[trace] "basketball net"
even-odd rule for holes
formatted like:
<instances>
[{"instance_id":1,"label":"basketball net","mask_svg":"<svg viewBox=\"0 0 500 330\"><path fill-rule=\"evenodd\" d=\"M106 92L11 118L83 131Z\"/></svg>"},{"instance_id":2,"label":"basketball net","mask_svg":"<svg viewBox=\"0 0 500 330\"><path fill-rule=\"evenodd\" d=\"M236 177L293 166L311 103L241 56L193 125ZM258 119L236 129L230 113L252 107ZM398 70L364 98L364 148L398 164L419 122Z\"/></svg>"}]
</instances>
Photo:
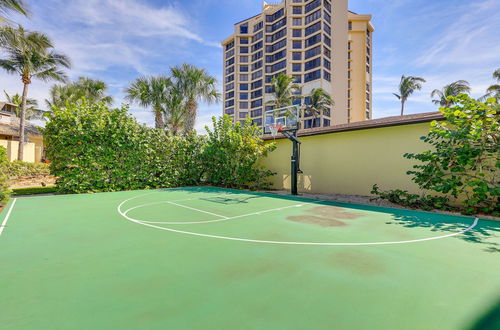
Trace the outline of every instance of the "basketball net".
<instances>
[{"instance_id":1,"label":"basketball net","mask_svg":"<svg viewBox=\"0 0 500 330\"><path fill-rule=\"evenodd\" d=\"M274 139L277 136L278 132L282 130L282 125L278 125L272 124L270 125L269 126L269 127L271 134L273 137Z\"/></svg>"}]
</instances>

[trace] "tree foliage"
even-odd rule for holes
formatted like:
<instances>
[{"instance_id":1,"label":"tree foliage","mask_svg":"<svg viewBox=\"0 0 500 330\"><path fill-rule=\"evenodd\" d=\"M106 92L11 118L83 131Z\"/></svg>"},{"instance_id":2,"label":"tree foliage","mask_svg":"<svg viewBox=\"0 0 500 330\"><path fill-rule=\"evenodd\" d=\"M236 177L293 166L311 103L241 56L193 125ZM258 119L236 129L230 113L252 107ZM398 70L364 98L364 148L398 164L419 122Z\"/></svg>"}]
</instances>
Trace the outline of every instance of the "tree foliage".
<instances>
[{"instance_id":1,"label":"tree foliage","mask_svg":"<svg viewBox=\"0 0 500 330\"><path fill-rule=\"evenodd\" d=\"M295 79L293 76L282 73L277 76L273 78L271 82L273 99L267 102L268 105L272 105L275 109L282 108L287 106L291 106L295 100L301 97L296 95L300 92L300 87L295 83Z\"/></svg>"},{"instance_id":2,"label":"tree foliage","mask_svg":"<svg viewBox=\"0 0 500 330\"><path fill-rule=\"evenodd\" d=\"M234 126L232 119L226 115L218 120L214 117L212 118L213 124L213 129L206 127L208 135L203 160L206 167L206 183L217 186L241 188L261 188L268 185L267 179L274 174L261 166L257 165L259 160L275 149L275 144L267 144L260 138L261 132L257 126L251 124L251 119L248 117L244 124L238 123Z\"/></svg>"},{"instance_id":3,"label":"tree foliage","mask_svg":"<svg viewBox=\"0 0 500 330\"><path fill-rule=\"evenodd\" d=\"M406 76L402 75L400 83L398 87L398 93L393 93L393 95L397 97L401 102L401 117L404 113L404 108L405 104L409 97L416 91L422 89L422 84L426 82L424 78L413 76Z\"/></svg>"},{"instance_id":4,"label":"tree foliage","mask_svg":"<svg viewBox=\"0 0 500 330\"><path fill-rule=\"evenodd\" d=\"M431 98L437 97L431 101L437 105L444 107L449 107L453 105L448 97L451 96L457 96L462 93L470 93L471 89L469 83L464 80L459 80L444 86L442 90L437 89L433 90L431 94Z\"/></svg>"},{"instance_id":5,"label":"tree foliage","mask_svg":"<svg viewBox=\"0 0 500 330\"><path fill-rule=\"evenodd\" d=\"M423 141L431 145L433 149L417 154L407 153L406 158L418 160L422 164L415 165L413 170L408 172L421 189L434 191L459 200L463 200L464 211L471 214L479 212L499 212L498 200L500 193L500 187L497 180L500 176L499 141L500 126L499 119L499 105L494 98L488 99L485 103L475 100L463 93L455 97L451 95L448 99L454 106L440 109L446 120L442 122L435 121L431 125L431 129L427 136L422 137Z\"/></svg>"},{"instance_id":6,"label":"tree foliage","mask_svg":"<svg viewBox=\"0 0 500 330\"><path fill-rule=\"evenodd\" d=\"M228 117L215 121L216 128L209 133L209 137L197 136L194 132L181 136L172 135L162 130L150 128L140 124L129 114L126 106L113 110L101 103L89 103L85 101L80 104L75 104L60 108L55 107L43 131L52 174L58 177L57 185L61 192L88 192L111 191L209 184L231 187L246 187L257 188L265 185L264 181L271 174L255 165L272 147L264 144L257 136L261 134L255 126L248 125L232 127Z\"/></svg>"},{"instance_id":7,"label":"tree foliage","mask_svg":"<svg viewBox=\"0 0 500 330\"><path fill-rule=\"evenodd\" d=\"M50 99L44 100L49 108L53 106L60 107L64 107L68 103L76 103L81 102L81 98L85 98L89 102L102 102L106 104L111 105L113 101L112 97L106 94L108 87L104 81L83 77L77 79L79 80L62 85L53 85L50 90Z\"/></svg>"},{"instance_id":8,"label":"tree foliage","mask_svg":"<svg viewBox=\"0 0 500 330\"><path fill-rule=\"evenodd\" d=\"M8 186L6 183L8 178L7 173L7 171L9 163L6 150L4 147L0 146L0 206L3 206L8 200L10 196L10 191Z\"/></svg>"}]
</instances>

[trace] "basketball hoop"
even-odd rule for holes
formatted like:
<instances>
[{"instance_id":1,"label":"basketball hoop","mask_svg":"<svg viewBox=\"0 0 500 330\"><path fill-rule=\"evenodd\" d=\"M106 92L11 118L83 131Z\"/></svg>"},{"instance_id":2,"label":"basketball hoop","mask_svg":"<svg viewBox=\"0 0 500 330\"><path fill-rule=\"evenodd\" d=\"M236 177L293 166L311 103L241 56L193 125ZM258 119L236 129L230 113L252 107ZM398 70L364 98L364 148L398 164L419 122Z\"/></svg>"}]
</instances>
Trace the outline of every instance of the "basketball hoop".
<instances>
[{"instance_id":1,"label":"basketball hoop","mask_svg":"<svg viewBox=\"0 0 500 330\"><path fill-rule=\"evenodd\" d=\"M274 139L277 135L282 129L283 128L282 125L279 125L272 124L268 125L270 132Z\"/></svg>"}]
</instances>

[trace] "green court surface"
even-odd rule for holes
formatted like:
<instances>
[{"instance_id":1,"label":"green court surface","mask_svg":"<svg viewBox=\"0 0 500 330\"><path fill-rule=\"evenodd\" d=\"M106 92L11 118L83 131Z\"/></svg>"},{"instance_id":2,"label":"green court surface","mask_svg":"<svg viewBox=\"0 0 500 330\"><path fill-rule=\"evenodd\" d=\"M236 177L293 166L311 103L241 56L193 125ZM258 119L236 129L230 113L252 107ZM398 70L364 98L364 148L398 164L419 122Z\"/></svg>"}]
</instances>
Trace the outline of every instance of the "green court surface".
<instances>
[{"instance_id":1,"label":"green court surface","mask_svg":"<svg viewBox=\"0 0 500 330\"><path fill-rule=\"evenodd\" d=\"M500 294L500 222L413 211L327 202L287 196L203 187L192 188L19 198L11 201L0 215L3 231L0 235L0 329L494 329L498 329L498 306Z\"/></svg>"}]
</instances>

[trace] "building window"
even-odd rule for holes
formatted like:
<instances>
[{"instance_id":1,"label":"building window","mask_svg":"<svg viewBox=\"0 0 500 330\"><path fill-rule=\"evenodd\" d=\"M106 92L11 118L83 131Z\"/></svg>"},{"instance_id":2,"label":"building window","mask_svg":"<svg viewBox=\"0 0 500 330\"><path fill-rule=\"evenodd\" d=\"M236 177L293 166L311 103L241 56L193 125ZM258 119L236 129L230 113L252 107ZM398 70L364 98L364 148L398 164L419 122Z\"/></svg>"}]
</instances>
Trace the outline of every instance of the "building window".
<instances>
[{"instance_id":1,"label":"building window","mask_svg":"<svg viewBox=\"0 0 500 330\"><path fill-rule=\"evenodd\" d=\"M324 48L324 55L328 58L330 59L331 57L331 53L329 49L325 47Z\"/></svg>"},{"instance_id":2,"label":"building window","mask_svg":"<svg viewBox=\"0 0 500 330\"><path fill-rule=\"evenodd\" d=\"M252 37L252 43L257 41L263 38L263 31L261 31L259 32Z\"/></svg>"},{"instance_id":3,"label":"building window","mask_svg":"<svg viewBox=\"0 0 500 330\"><path fill-rule=\"evenodd\" d=\"M276 20L284 15L284 10L283 8L279 10L278 11L271 15L266 15L266 22L272 22Z\"/></svg>"},{"instance_id":4,"label":"building window","mask_svg":"<svg viewBox=\"0 0 500 330\"><path fill-rule=\"evenodd\" d=\"M280 39L286 36L286 27L278 32L272 35L268 36L266 36L266 42L270 43Z\"/></svg>"},{"instance_id":5,"label":"building window","mask_svg":"<svg viewBox=\"0 0 500 330\"><path fill-rule=\"evenodd\" d=\"M315 56L319 55L321 52L321 46L316 46L318 47L315 47L306 51L305 52L305 59L308 59Z\"/></svg>"},{"instance_id":6,"label":"building window","mask_svg":"<svg viewBox=\"0 0 500 330\"><path fill-rule=\"evenodd\" d=\"M321 64L321 57L319 57L317 58L312 60L305 63L304 67L304 71L307 71L315 68L320 66Z\"/></svg>"},{"instance_id":7,"label":"building window","mask_svg":"<svg viewBox=\"0 0 500 330\"><path fill-rule=\"evenodd\" d=\"M226 99L230 99L234 97L234 91L233 91L226 93Z\"/></svg>"},{"instance_id":8,"label":"building window","mask_svg":"<svg viewBox=\"0 0 500 330\"><path fill-rule=\"evenodd\" d=\"M326 127L330 126L330 120L328 119L323 119L323 126Z\"/></svg>"},{"instance_id":9,"label":"building window","mask_svg":"<svg viewBox=\"0 0 500 330\"><path fill-rule=\"evenodd\" d=\"M270 85L266 85L265 88L265 93L269 94L274 92L273 87Z\"/></svg>"},{"instance_id":10,"label":"building window","mask_svg":"<svg viewBox=\"0 0 500 330\"><path fill-rule=\"evenodd\" d=\"M273 65L266 66L266 73L273 73L282 69L286 67L286 60L279 62Z\"/></svg>"},{"instance_id":11,"label":"building window","mask_svg":"<svg viewBox=\"0 0 500 330\"><path fill-rule=\"evenodd\" d=\"M240 44L247 44L249 43L249 39L247 38L240 38Z\"/></svg>"},{"instance_id":12,"label":"building window","mask_svg":"<svg viewBox=\"0 0 500 330\"><path fill-rule=\"evenodd\" d=\"M293 75L294 80L295 78L294 82L296 83L300 83L302 82L302 78L301 80L302 76L300 75Z\"/></svg>"},{"instance_id":13,"label":"building window","mask_svg":"<svg viewBox=\"0 0 500 330\"><path fill-rule=\"evenodd\" d=\"M252 122L252 124L260 127L262 126L262 118L256 118L258 119L253 119Z\"/></svg>"},{"instance_id":14,"label":"building window","mask_svg":"<svg viewBox=\"0 0 500 330\"><path fill-rule=\"evenodd\" d=\"M301 37L302 35L302 30L298 29L293 29L292 34L293 37Z\"/></svg>"},{"instance_id":15,"label":"building window","mask_svg":"<svg viewBox=\"0 0 500 330\"><path fill-rule=\"evenodd\" d=\"M279 41L276 43L275 44L266 46L266 51L270 53L274 52L286 46L286 39L282 39L284 40Z\"/></svg>"},{"instance_id":16,"label":"building window","mask_svg":"<svg viewBox=\"0 0 500 330\"><path fill-rule=\"evenodd\" d=\"M259 51L255 53L252 56L252 61L254 61L258 59L262 58L263 54L263 51Z\"/></svg>"},{"instance_id":17,"label":"building window","mask_svg":"<svg viewBox=\"0 0 500 330\"><path fill-rule=\"evenodd\" d=\"M240 47L240 53L245 54L246 52L247 54L249 50L248 47L244 46L246 47Z\"/></svg>"},{"instance_id":18,"label":"building window","mask_svg":"<svg viewBox=\"0 0 500 330\"><path fill-rule=\"evenodd\" d=\"M301 60L302 58L302 53L298 52L293 52L292 55L292 60Z\"/></svg>"},{"instance_id":19,"label":"building window","mask_svg":"<svg viewBox=\"0 0 500 330\"><path fill-rule=\"evenodd\" d=\"M251 94L251 99L258 98L258 97L262 97L262 89L258 89L260 90L253 91Z\"/></svg>"},{"instance_id":20,"label":"building window","mask_svg":"<svg viewBox=\"0 0 500 330\"><path fill-rule=\"evenodd\" d=\"M262 106L262 99L260 99L258 100L252 101L251 104L251 108L259 107Z\"/></svg>"},{"instance_id":21,"label":"building window","mask_svg":"<svg viewBox=\"0 0 500 330\"><path fill-rule=\"evenodd\" d=\"M305 29L305 36L308 36L320 30L321 28L321 22L318 22L310 26Z\"/></svg>"},{"instance_id":22,"label":"building window","mask_svg":"<svg viewBox=\"0 0 500 330\"><path fill-rule=\"evenodd\" d=\"M239 114L239 118L242 119L246 118L248 113L246 112L240 112Z\"/></svg>"},{"instance_id":23,"label":"building window","mask_svg":"<svg viewBox=\"0 0 500 330\"><path fill-rule=\"evenodd\" d=\"M331 17L325 10L324 15L324 17L325 21L329 23L330 25L331 23Z\"/></svg>"},{"instance_id":24,"label":"building window","mask_svg":"<svg viewBox=\"0 0 500 330\"><path fill-rule=\"evenodd\" d=\"M242 109L248 109L248 102L240 102L239 104L239 108Z\"/></svg>"},{"instance_id":25,"label":"building window","mask_svg":"<svg viewBox=\"0 0 500 330\"><path fill-rule=\"evenodd\" d=\"M366 119L370 119L370 113L368 110L366 113Z\"/></svg>"},{"instance_id":26,"label":"building window","mask_svg":"<svg viewBox=\"0 0 500 330\"><path fill-rule=\"evenodd\" d=\"M292 25L295 26L301 26L302 24L302 19L300 18L293 18Z\"/></svg>"},{"instance_id":27,"label":"building window","mask_svg":"<svg viewBox=\"0 0 500 330\"><path fill-rule=\"evenodd\" d=\"M263 61L261 60L258 61L252 64L252 71L253 71L262 67L263 65Z\"/></svg>"},{"instance_id":28,"label":"building window","mask_svg":"<svg viewBox=\"0 0 500 330\"><path fill-rule=\"evenodd\" d=\"M232 58L226 61L226 66L230 66L230 65L234 64L234 58Z\"/></svg>"},{"instance_id":29,"label":"building window","mask_svg":"<svg viewBox=\"0 0 500 330\"><path fill-rule=\"evenodd\" d=\"M248 84L240 84L240 90L248 90Z\"/></svg>"},{"instance_id":30,"label":"building window","mask_svg":"<svg viewBox=\"0 0 500 330\"><path fill-rule=\"evenodd\" d=\"M324 31L329 35L331 35L331 30L330 26L325 23L323 24L324 28Z\"/></svg>"},{"instance_id":31,"label":"building window","mask_svg":"<svg viewBox=\"0 0 500 330\"><path fill-rule=\"evenodd\" d=\"M368 55L370 55L370 49L368 46L366 49Z\"/></svg>"},{"instance_id":32,"label":"building window","mask_svg":"<svg viewBox=\"0 0 500 330\"><path fill-rule=\"evenodd\" d=\"M328 0L324 0L324 4L325 8L329 11L327 12L331 12L331 4Z\"/></svg>"},{"instance_id":33,"label":"building window","mask_svg":"<svg viewBox=\"0 0 500 330\"><path fill-rule=\"evenodd\" d=\"M366 68L366 72L369 73L370 73L370 66L367 65Z\"/></svg>"},{"instance_id":34,"label":"building window","mask_svg":"<svg viewBox=\"0 0 500 330\"><path fill-rule=\"evenodd\" d=\"M229 100L225 102L225 107L229 107L234 106L234 100Z\"/></svg>"},{"instance_id":35,"label":"building window","mask_svg":"<svg viewBox=\"0 0 500 330\"><path fill-rule=\"evenodd\" d=\"M317 8L321 5L321 0L314 0L314 1L306 5L305 6L305 13L308 13L313 10Z\"/></svg>"},{"instance_id":36,"label":"building window","mask_svg":"<svg viewBox=\"0 0 500 330\"><path fill-rule=\"evenodd\" d=\"M293 9L293 14L297 14L298 15L302 14L302 7L294 6Z\"/></svg>"},{"instance_id":37,"label":"building window","mask_svg":"<svg viewBox=\"0 0 500 330\"><path fill-rule=\"evenodd\" d=\"M324 60L324 67L329 70L331 69L331 65L330 61L329 61L325 59Z\"/></svg>"},{"instance_id":38,"label":"building window","mask_svg":"<svg viewBox=\"0 0 500 330\"><path fill-rule=\"evenodd\" d=\"M231 83L226 85L226 90L230 90L234 89L234 83Z\"/></svg>"},{"instance_id":39,"label":"building window","mask_svg":"<svg viewBox=\"0 0 500 330\"><path fill-rule=\"evenodd\" d=\"M331 39L325 35L324 37L324 41L327 46L331 47Z\"/></svg>"},{"instance_id":40,"label":"building window","mask_svg":"<svg viewBox=\"0 0 500 330\"><path fill-rule=\"evenodd\" d=\"M245 25L241 25L240 28L240 34L247 34L248 32L248 24L243 24Z\"/></svg>"},{"instance_id":41,"label":"building window","mask_svg":"<svg viewBox=\"0 0 500 330\"><path fill-rule=\"evenodd\" d=\"M233 49L229 51L225 54L226 58L226 59L232 57L234 54L234 49Z\"/></svg>"},{"instance_id":42,"label":"building window","mask_svg":"<svg viewBox=\"0 0 500 330\"><path fill-rule=\"evenodd\" d=\"M320 42L321 40L321 34L317 34L317 35L311 37L305 40L305 48L307 48L315 44Z\"/></svg>"},{"instance_id":43,"label":"building window","mask_svg":"<svg viewBox=\"0 0 500 330\"><path fill-rule=\"evenodd\" d=\"M293 63L292 67L292 71L295 72L301 72L302 66L302 64L298 63Z\"/></svg>"},{"instance_id":44,"label":"building window","mask_svg":"<svg viewBox=\"0 0 500 330\"><path fill-rule=\"evenodd\" d=\"M368 102L366 102L366 109L370 109L370 103Z\"/></svg>"},{"instance_id":45,"label":"building window","mask_svg":"<svg viewBox=\"0 0 500 330\"><path fill-rule=\"evenodd\" d=\"M307 82L315 80L320 79L321 75L321 70L317 70L305 74L304 77L304 82L308 83Z\"/></svg>"},{"instance_id":46,"label":"building window","mask_svg":"<svg viewBox=\"0 0 500 330\"><path fill-rule=\"evenodd\" d=\"M248 93L240 93L239 99L240 98L242 100L247 100L248 98Z\"/></svg>"},{"instance_id":47,"label":"building window","mask_svg":"<svg viewBox=\"0 0 500 330\"><path fill-rule=\"evenodd\" d=\"M352 26L353 28L352 22L348 22L348 30L352 30Z\"/></svg>"},{"instance_id":48,"label":"building window","mask_svg":"<svg viewBox=\"0 0 500 330\"><path fill-rule=\"evenodd\" d=\"M255 117L262 116L262 109L259 109L251 111L251 117Z\"/></svg>"},{"instance_id":49,"label":"building window","mask_svg":"<svg viewBox=\"0 0 500 330\"><path fill-rule=\"evenodd\" d=\"M230 115L234 114L234 108L228 108L230 109L226 109L225 112L226 114Z\"/></svg>"},{"instance_id":50,"label":"building window","mask_svg":"<svg viewBox=\"0 0 500 330\"><path fill-rule=\"evenodd\" d=\"M366 91L368 91L369 93L370 89L370 84L367 83L366 86Z\"/></svg>"},{"instance_id":51,"label":"building window","mask_svg":"<svg viewBox=\"0 0 500 330\"><path fill-rule=\"evenodd\" d=\"M285 57L286 55L286 49L283 50L279 52L274 54L275 55L270 55L266 56L266 63L271 63L281 59Z\"/></svg>"},{"instance_id":52,"label":"building window","mask_svg":"<svg viewBox=\"0 0 500 330\"><path fill-rule=\"evenodd\" d=\"M321 10L319 10L305 17L305 25L307 25L312 22L320 18L321 16Z\"/></svg>"},{"instance_id":53,"label":"building window","mask_svg":"<svg viewBox=\"0 0 500 330\"><path fill-rule=\"evenodd\" d=\"M234 47L235 44L234 41L231 42L226 45L226 51L229 50Z\"/></svg>"},{"instance_id":54,"label":"building window","mask_svg":"<svg viewBox=\"0 0 500 330\"><path fill-rule=\"evenodd\" d=\"M294 40L293 43L293 49L301 49L302 47L302 41L300 41Z\"/></svg>"},{"instance_id":55,"label":"building window","mask_svg":"<svg viewBox=\"0 0 500 330\"><path fill-rule=\"evenodd\" d=\"M231 76L227 76L225 80L226 83L233 81L234 81L234 75L229 75Z\"/></svg>"},{"instance_id":56,"label":"building window","mask_svg":"<svg viewBox=\"0 0 500 330\"><path fill-rule=\"evenodd\" d=\"M366 93L366 100L369 101L370 99L370 94L368 93Z\"/></svg>"},{"instance_id":57,"label":"building window","mask_svg":"<svg viewBox=\"0 0 500 330\"><path fill-rule=\"evenodd\" d=\"M253 28L253 31L254 33L263 28L263 22L258 22L260 23L255 24Z\"/></svg>"},{"instance_id":58,"label":"building window","mask_svg":"<svg viewBox=\"0 0 500 330\"><path fill-rule=\"evenodd\" d=\"M259 81L256 81L251 84L251 88L252 90L255 89L262 87L263 83L263 81L261 80L257 80Z\"/></svg>"},{"instance_id":59,"label":"building window","mask_svg":"<svg viewBox=\"0 0 500 330\"><path fill-rule=\"evenodd\" d=\"M262 77L263 72L261 71L263 70L259 70L259 71L253 73L252 76L252 80L258 79L258 78Z\"/></svg>"},{"instance_id":60,"label":"building window","mask_svg":"<svg viewBox=\"0 0 500 330\"><path fill-rule=\"evenodd\" d=\"M248 65L241 65L240 67L240 71L243 72L248 72L249 68Z\"/></svg>"},{"instance_id":61,"label":"building window","mask_svg":"<svg viewBox=\"0 0 500 330\"><path fill-rule=\"evenodd\" d=\"M286 18L284 18L271 25L266 25L266 32L272 32L276 31L282 27L286 25Z\"/></svg>"},{"instance_id":62,"label":"building window","mask_svg":"<svg viewBox=\"0 0 500 330\"><path fill-rule=\"evenodd\" d=\"M234 71L234 66L232 66L230 67L225 70L225 74L227 75L233 73Z\"/></svg>"},{"instance_id":63,"label":"building window","mask_svg":"<svg viewBox=\"0 0 500 330\"><path fill-rule=\"evenodd\" d=\"M255 51L262 48L263 47L263 43L264 42L260 41L250 47L252 48L252 52L256 52ZM248 50L247 51L248 53Z\"/></svg>"},{"instance_id":64,"label":"building window","mask_svg":"<svg viewBox=\"0 0 500 330\"><path fill-rule=\"evenodd\" d=\"M243 63L248 63L248 56L240 56L240 62Z\"/></svg>"}]
</instances>

